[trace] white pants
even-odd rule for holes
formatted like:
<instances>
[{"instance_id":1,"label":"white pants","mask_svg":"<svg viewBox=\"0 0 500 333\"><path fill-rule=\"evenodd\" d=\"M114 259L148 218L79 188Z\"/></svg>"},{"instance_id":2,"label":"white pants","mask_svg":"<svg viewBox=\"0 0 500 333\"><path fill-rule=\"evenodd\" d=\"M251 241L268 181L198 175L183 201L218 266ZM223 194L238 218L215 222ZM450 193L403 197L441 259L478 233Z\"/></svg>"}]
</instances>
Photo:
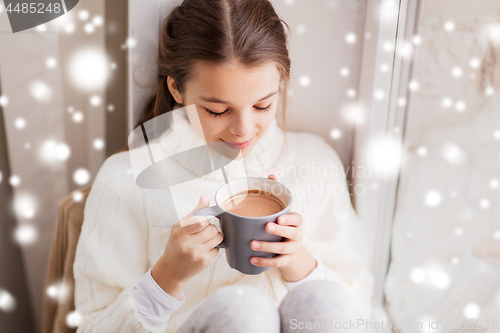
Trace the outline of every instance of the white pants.
<instances>
[{"instance_id":1,"label":"white pants","mask_svg":"<svg viewBox=\"0 0 500 333\"><path fill-rule=\"evenodd\" d=\"M183 323L176 333L260 333L323 332L360 333L360 329L352 329L345 325L360 318L358 311L342 287L337 282L326 280L318 280L305 282L291 290L284 298L277 309L270 299L258 289L250 286L232 285L219 288L202 302L199 306Z\"/></svg>"}]
</instances>

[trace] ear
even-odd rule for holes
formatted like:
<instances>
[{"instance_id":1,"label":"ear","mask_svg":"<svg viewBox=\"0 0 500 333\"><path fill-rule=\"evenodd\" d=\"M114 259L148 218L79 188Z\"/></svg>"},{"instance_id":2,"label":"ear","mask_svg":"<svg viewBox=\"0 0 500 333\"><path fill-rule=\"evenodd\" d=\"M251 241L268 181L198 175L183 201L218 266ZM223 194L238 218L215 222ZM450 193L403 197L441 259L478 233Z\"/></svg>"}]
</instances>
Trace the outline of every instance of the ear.
<instances>
[{"instance_id":1,"label":"ear","mask_svg":"<svg viewBox=\"0 0 500 333\"><path fill-rule=\"evenodd\" d=\"M173 97L177 103L182 105L183 103L182 95L177 88L176 82L175 81L172 77L168 76L167 77L167 84L168 88L171 93Z\"/></svg>"}]
</instances>

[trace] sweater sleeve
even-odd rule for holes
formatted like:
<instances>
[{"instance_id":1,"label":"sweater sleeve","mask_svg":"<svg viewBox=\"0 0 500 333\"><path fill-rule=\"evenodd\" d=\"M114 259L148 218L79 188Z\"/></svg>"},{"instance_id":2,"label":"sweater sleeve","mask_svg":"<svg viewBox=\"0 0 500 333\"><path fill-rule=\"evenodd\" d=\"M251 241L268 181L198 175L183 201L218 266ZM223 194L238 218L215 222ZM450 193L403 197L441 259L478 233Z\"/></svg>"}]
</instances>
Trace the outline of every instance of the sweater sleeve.
<instances>
[{"instance_id":1,"label":"sweater sleeve","mask_svg":"<svg viewBox=\"0 0 500 333\"><path fill-rule=\"evenodd\" d=\"M352 296L364 318L371 318L371 298L373 293L374 281L374 277L367 264L367 244L365 232L357 216L352 207L350 207L351 212L345 218L345 220L335 220L335 214L329 215L325 212L318 220L319 227L309 236L305 245L313 255L319 258L323 263L326 279L337 282ZM325 234L321 234L319 228L331 231ZM333 225L327 226L328 222Z\"/></svg>"},{"instance_id":2,"label":"sweater sleeve","mask_svg":"<svg viewBox=\"0 0 500 333\"><path fill-rule=\"evenodd\" d=\"M323 263L326 279L338 282L350 294L365 318L371 318L371 301L374 285L374 277L368 266L368 252L366 232L351 203L342 162L335 151L322 139L316 142L304 156L309 156L309 159L313 159L318 174L312 183L317 184L317 191L313 192L311 187L311 195L318 206L314 217L308 221L304 220L304 238L303 243L306 248ZM318 172L324 167L327 173Z\"/></svg>"},{"instance_id":3,"label":"sweater sleeve","mask_svg":"<svg viewBox=\"0 0 500 333\"><path fill-rule=\"evenodd\" d=\"M75 288L75 311L82 317L76 332L152 332L156 330L146 323L137 308L133 298L133 291L139 280L148 270L147 250L148 236L147 213L143 211L145 205L140 190L136 185L131 174L127 172L128 155L123 153L109 157L98 172L86 202L84 213L84 220L76 251L74 266Z\"/></svg>"},{"instance_id":4,"label":"sweater sleeve","mask_svg":"<svg viewBox=\"0 0 500 333\"><path fill-rule=\"evenodd\" d=\"M160 287L153 278L151 274L151 269L149 269L147 273L140 279L133 291L133 297L137 305L138 311L146 322L152 327L160 329L169 321L171 314L185 302L185 295L182 291L179 300L171 296Z\"/></svg>"}]
</instances>

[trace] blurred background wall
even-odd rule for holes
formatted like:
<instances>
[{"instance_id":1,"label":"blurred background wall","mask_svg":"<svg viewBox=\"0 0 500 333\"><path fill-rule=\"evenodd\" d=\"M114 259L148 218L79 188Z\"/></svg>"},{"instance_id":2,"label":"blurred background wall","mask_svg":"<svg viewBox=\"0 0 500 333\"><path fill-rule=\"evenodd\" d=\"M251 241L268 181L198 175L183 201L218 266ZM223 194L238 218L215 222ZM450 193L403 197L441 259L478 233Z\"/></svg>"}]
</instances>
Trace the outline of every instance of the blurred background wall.
<instances>
[{"instance_id":1,"label":"blurred background wall","mask_svg":"<svg viewBox=\"0 0 500 333\"><path fill-rule=\"evenodd\" d=\"M0 291L0 332L23 332L38 331L40 326L43 285L49 251L60 201L75 190L91 182L106 157L125 147L127 134L126 123L126 55L127 3L122 1L82 0L72 11L50 22L12 35L4 5L0 2L0 105L3 117L0 139L1 205L0 218L2 230L0 246Z\"/></svg>"},{"instance_id":2,"label":"blurred background wall","mask_svg":"<svg viewBox=\"0 0 500 333\"><path fill-rule=\"evenodd\" d=\"M311 132L323 137L338 153L345 167L349 166L352 161L355 126L346 115L346 110L353 106L358 95L364 37L367 0L345 1L341 0L311 1L286 1L274 0L275 8L291 28L290 52L292 60L292 75L289 96L290 105L287 109L287 130Z\"/></svg>"}]
</instances>

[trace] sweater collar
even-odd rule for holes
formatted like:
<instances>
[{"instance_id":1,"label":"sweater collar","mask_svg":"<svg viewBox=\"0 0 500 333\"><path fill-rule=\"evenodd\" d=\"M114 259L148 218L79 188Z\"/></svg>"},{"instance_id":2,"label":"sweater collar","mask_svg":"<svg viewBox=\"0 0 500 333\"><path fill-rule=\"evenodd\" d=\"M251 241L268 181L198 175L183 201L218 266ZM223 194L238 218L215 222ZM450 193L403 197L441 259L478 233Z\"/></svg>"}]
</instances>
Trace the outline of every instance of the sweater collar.
<instances>
[{"instance_id":1,"label":"sweater collar","mask_svg":"<svg viewBox=\"0 0 500 333\"><path fill-rule=\"evenodd\" d=\"M198 177L208 179L223 181L223 176L221 172L213 172L206 175L201 175L200 172L183 161L175 158L175 154L205 145L205 140L199 137L191 125L185 108L181 105L176 103L172 111L172 123L169 130L159 138L159 143L165 151L166 156L171 156L185 169L193 173ZM253 176L268 177L262 173L266 166L274 164L274 162L282 153L285 146L284 142L285 134L277 124L276 118L274 118L266 131L255 145L251 152L244 158L244 161L248 176ZM238 164L234 161L225 167L229 174L237 174Z\"/></svg>"}]
</instances>

